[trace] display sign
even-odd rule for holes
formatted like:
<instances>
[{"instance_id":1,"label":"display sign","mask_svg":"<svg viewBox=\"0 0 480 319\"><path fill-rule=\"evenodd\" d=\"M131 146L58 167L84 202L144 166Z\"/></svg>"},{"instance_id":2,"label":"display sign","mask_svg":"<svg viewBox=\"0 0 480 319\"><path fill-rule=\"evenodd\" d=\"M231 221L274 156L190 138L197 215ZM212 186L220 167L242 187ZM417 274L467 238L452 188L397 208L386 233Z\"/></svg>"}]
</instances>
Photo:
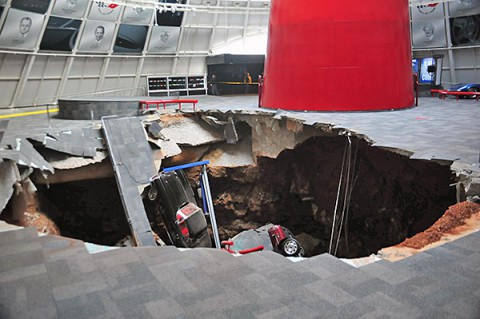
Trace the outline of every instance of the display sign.
<instances>
[{"instance_id":1,"label":"display sign","mask_svg":"<svg viewBox=\"0 0 480 319\"><path fill-rule=\"evenodd\" d=\"M122 22L128 24L132 24L147 25L151 22L153 14L154 9L146 9L142 7L126 7L122 18Z\"/></svg>"},{"instance_id":2,"label":"display sign","mask_svg":"<svg viewBox=\"0 0 480 319\"><path fill-rule=\"evenodd\" d=\"M450 19L450 28L452 44L453 46L470 45L476 45L480 44L480 15L474 15L472 16L458 17Z\"/></svg>"},{"instance_id":3,"label":"display sign","mask_svg":"<svg viewBox=\"0 0 480 319\"><path fill-rule=\"evenodd\" d=\"M419 82L422 83L428 83L432 81L433 77L433 76L435 72L427 72L429 71L428 66L436 65L434 63L434 59L431 57L428 58L423 58L421 61L420 69Z\"/></svg>"},{"instance_id":4,"label":"display sign","mask_svg":"<svg viewBox=\"0 0 480 319\"><path fill-rule=\"evenodd\" d=\"M49 20L40 45L40 50L59 51L72 51L75 45L79 29L81 24L81 20L77 20L64 18L56 17L51 16Z\"/></svg>"},{"instance_id":5,"label":"display sign","mask_svg":"<svg viewBox=\"0 0 480 319\"><path fill-rule=\"evenodd\" d=\"M414 48L427 48L442 47L446 47L446 41L445 24L444 19L435 19L437 20L413 21L412 24L412 43Z\"/></svg>"},{"instance_id":6,"label":"display sign","mask_svg":"<svg viewBox=\"0 0 480 319\"><path fill-rule=\"evenodd\" d=\"M44 15L15 9L10 9L7 15L6 20L0 35L0 47L33 50L37 43L42 27L44 19Z\"/></svg>"},{"instance_id":7,"label":"display sign","mask_svg":"<svg viewBox=\"0 0 480 319\"><path fill-rule=\"evenodd\" d=\"M50 0L12 0L11 5L12 8L18 9L31 12L39 13L43 14L47 12L48 8L49 8Z\"/></svg>"},{"instance_id":8,"label":"display sign","mask_svg":"<svg viewBox=\"0 0 480 319\"><path fill-rule=\"evenodd\" d=\"M113 51L117 53L141 53L145 45L145 41L147 36L148 28L147 26L132 25L122 24L119 28Z\"/></svg>"},{"instance_id":9,"label":"display sign","mask_svg":"<svg viewBox=\"0 0 480 319\"><path fill-rule=\"evenodd\" d=\"M88 4L88 0L57 0L54 6L52 11L52 15L62 16L66 17L75 18L83 18Z\"/></svg>"},{"instance_id":10,"label":"display sign","mask_svg":"<svg viewBox=\"0 0 480 319\"><path fill-rule=\"evenodd\" d=\"M444 16L444 7L443 3L437 3L431 3L422 5L412 6L411 9L411 14L412 20L421 20L439 18L443 18Z\"/></svg>"},{"instance_id":11,"label":"display sign","mask_svg":"<svg viewBox=\"0 0 480 319\"><path fill-rule=\"evenodd\" d=\"M413 58L412 61L412 73L414 73L418 75L419 71L419 59L415 58Z\"/></svg>"},{"instance_id":12,"label":"display sign","mask_svg":"<svg viewBox=\"0 0 480 319\"><path fill-rule=\"evenodd\" d=\"M180 32L180 27L157 26L159 27L153 27L153 29L150 41L148 48L148 53L168 53L166 54L176 53Z\"/></svg>"},{"instance_id":13,"label":"display sign","mask_svg":"<svg viewBox=\"0 0 480 319\"><path fill-rule=\"evenodd\" d=\"M451 1L448 3L449 7L449 12L451 17L465 16L470 15L480 14L480 0L454 0L456 1Z\"/></svg>"},{"instance_id":14,"label":"display sign","mask_svg":"<svg viewBox=\"0 0 480 319\"><path fill-rule=\"evenodd\" d=\"M79 52L108 52L111 46L112 41L114 37L115 23L112 22L96 21L91 20L86 22L86 23L78 49Z\"/></svg>"},{"instance_id":15,"label":"display sign","mask_svg":"<svg viewBox=\"0 0 480 319\"><path fill-rule=\"evenodd\" d=\"M120 5L108 2L98 1L93 1L88 18L91 20L107 21L114 22L118 19L120 12L122 8Z\"/></svg>"}]
</instances>

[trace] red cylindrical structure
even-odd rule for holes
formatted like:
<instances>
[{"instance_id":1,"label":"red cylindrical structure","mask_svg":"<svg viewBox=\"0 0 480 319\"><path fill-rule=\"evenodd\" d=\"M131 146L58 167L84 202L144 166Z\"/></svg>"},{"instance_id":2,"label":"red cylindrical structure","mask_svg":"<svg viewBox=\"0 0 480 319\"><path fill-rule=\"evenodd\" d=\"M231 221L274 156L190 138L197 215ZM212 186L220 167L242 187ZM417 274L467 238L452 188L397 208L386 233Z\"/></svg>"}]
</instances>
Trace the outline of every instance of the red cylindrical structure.
<instances>
[{"instance_id":1,"label":"red cylindrical structure","mask_svg":"<svg viewBox=\"0 0 480 319\"><path fill-rule=\"evenodd\" d=\"M269 35L264 75L264 84L261 102L261 107L300 110L358 111L398 109L412 107L414 102L411 60L411 50L409 26L408 0L390 0L382 2L375 0L345 0L341 1L321 0L271 0Z\"/></svg>"}]
</instances>

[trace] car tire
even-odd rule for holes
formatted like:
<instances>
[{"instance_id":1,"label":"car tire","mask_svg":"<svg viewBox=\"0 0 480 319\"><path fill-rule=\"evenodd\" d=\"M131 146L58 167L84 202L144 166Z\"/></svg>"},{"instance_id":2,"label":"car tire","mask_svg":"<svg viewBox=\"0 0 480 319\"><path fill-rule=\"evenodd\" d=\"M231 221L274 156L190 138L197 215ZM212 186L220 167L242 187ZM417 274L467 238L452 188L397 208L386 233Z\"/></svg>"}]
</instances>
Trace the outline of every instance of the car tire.
<instances>
[{"instance_id":1,"label":"car tire","mask_svg":"<svg viewBox=\"0 0 480 319\"><path fill-rule=\"evenodd\" d=\"M476 88L470 88L466 91L471 92L478 92L478 89ZM473 95L471 96L467 96L467 98L472 99L476 99L477 97L477 95Z\"/></svg>"},{"instance_id":2,"label":"car tire","mask_svg":"<svg viewBox=\"0 0 480 319\"><path fill-rule=\"evenodd\" d=\"M298 254L300 252L301 248L301 247L297 240L296 240L292 238L286 238L281 244L281 249L284 255L287 256L294 256Z\"/></svg>"},{"instance_id":3,"label":"car tire","mask_svg":"<svg viewBox=\"0 0 480 319\"><path fill-rule=\"evenodd\" d=\"M156 187L152 185L149 191L148 192L148 198L150 201L154 201L157 197L158 193L158 191Z\"/></svg>"}]
</instances>

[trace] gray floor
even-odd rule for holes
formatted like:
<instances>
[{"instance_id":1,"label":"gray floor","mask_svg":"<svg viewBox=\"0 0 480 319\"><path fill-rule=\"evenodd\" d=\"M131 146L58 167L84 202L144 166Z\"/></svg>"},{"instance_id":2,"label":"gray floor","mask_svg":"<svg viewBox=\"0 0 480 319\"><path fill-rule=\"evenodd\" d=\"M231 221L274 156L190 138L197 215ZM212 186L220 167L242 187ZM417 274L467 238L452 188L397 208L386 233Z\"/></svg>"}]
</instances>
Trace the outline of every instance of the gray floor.
<instances>
[{"instance_id":1,"label":"gray floor","mask_svg":"<svg viewBox=\"0 0 480 319\"><path fill-rule=\"evenodd\" d=\"M54 236L37 237L33 228L0 233L0 318L283 318L480 318L480 231L474 234L395 263L383 261L355 268L327 254L294 263L271 251L259 252L236 258L226 252L213 249L195 249L182 252L173 247L126 248L90 255L81 242Z\"/></svg>"},{"instance_id":2,"label":"gray floor","mask_svg":"<svg viewBox=\"0 0 480 319\"><path fill-rule=\"evenodd\" d=\"M359 268L353 268L327 253L295 264L273 252L261 252L236 258L225 252L212 249L198 249L182 252L173 247L151 248L128 248L90 255L81 242L53 236L38 237L32 229L0 232L0 318L273 318L480 318L480 231L468 236L395 263L381 261ZM259 111L302 120L309 124L320 123L364 135L377 146L407 150L416 158L452 160L474 171L479 171L480 121L480 103L473 100L460 101L423 98L418 108L389 112L333 113L327 112L288 112L272 110L258 110L256 96L237 97L200 97L199 109L209 111L255 113ZM47 129L79 128L93 124L88 121L62 121L53 118L49 121L46 115L36 115L28 118L10 120L4 132L2 143L20 136L26 137L43 132Z\"/></svg>"}]
</instances>

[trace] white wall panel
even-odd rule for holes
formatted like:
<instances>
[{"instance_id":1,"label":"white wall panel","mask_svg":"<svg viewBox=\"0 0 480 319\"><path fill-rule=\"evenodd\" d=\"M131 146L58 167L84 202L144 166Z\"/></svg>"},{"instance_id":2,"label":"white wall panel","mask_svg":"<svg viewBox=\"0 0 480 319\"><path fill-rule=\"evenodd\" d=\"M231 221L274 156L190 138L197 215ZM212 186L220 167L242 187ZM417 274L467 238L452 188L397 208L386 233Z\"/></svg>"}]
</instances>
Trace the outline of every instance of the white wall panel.
<instances>
[{"instance_id":1,"label":"white wall panel","mask_svg":"<svg viewBox=\"0 0 480 319\"><path fill-rule=\"evenodd\" d=\"M236 40L242 37L243 35L243 30L241 29L217 29L213 41L212 47L217 47L215 46L223 45L230 41Z\"/></svg>"},{"instance_id":2,"label":"white wall panel","mask_svg":"<svg viewBox=\"0 0 480 319\"><path fill-rule=\"evenodd\" d=\"M208 51L209 42L212 32L211 28L205 29L207 28L193 28L191 29L185 29L183 38L180 47L180 51Z\"/></svg>"},{"instance_id":3,"label":"white wall panel","mask_svg":"<svg viewBox=\"0 0 480 319\"><path fill-rule=\"evenodd\" d=\"M110 59L109 65L107 69L107 76L116 75L135 75L136 73L139 60L138 58L114 58Z\"/></svg>"},{"instance_id":4,"label":"white wall panel","mask_svg":"<svg viewBox=\"0 0 480 319\"><path fill-rule=\"evenodd\" d=\"M142 72L143 75L168 75L170 74L173 61L173 58L145 58L145 61Z\"/></svg>"},{"instance_id":5,"label":"white wall panel","mask_svg":"<svg viewBox=\"0 0 480 319\"><path fill-rule=\"evenodd\" d=\"M473 50L454 50L454 56L456 63L456 67L459 68L465 67L469 67L473 68L474 66L474 54Z\"/></svg>"},{"instance_id":6,"label":"white wall panel","mask_svg":"<svg viewBox=\"0 0 480 319\"><path fill-rule=\"evenodd\" d=\"M116 77L118 78L106 78L104 82L104 85L102 91L106 91L115 90L125 89L126 90L117 91L119 92L114 95L126 96L130 96L131 90L129 90L134 88L134 85L135 77L124 77L120 78Z\"/></svg>"},{"instance_id":7,"label":"white wall panel","mask_svg":"<svg viewBox=\"0 0 480 319\"><path fill-rule=\"evenodd\" d=\"M34 101L33 104L40 105L48 103L52 103L55 101L55 97L57 88L60 83L60 79L44 80L46 79L42 80L31 80L27 82L24 93L18 103L21 105L32 105L32 100Z\"/></svg>"},{"instance_id":8,"label":"white wall panel","mask_svg":"<svg viewBox=\"0 0 480 319\"><path fill-rule=\"evenodd\" d=\"M65 57L41 56L37 56L34 64L30 73L30 78L49 77L61 77L64 69L67 58Z\"/></svg>"},{"instance_id":9,"label":"white wall panel","mask_svg":"<svg viewBox=\"0 0 480 319\"><path fill-rule=\"evenodd\" d=\"M462 80L457 82L468 83L478 83L480 79L480 70L476 70L470 69L472 70L457 69L456 71L457 79L461 79Z\"/></svg>"},{"instance_id":10,"label":"white wall panel","mask_svg":"<svg viewBox=\"0 0 480 319\"><path fill-rule=\"evenodd\" d=\"M17 86L17 81L2 81L4 80L0 81L1 90L0 99L0 109L2 108L6 108L10 106Z\"/></svg>"},{"instance_id":11,"label":"white wall panel","mask_svg":"<svg viewBox=\"0 0 480 319\"><path fill-rule=\"evenodd\" d=\"M99 76L101 70L103 65L104 57L99 58L83 57L75 58L70 72L70 76L76 77L81 76L79 77L86 76Z\"/></svg>"},{"instance_id":12,"label":"white wall panel","mask_svg":"<svg viewBox=\"0 0 480 319\"><path fill-rule=\"evenodd\" d=\"M190 58L179 58L177 64L175 72L175 74L182 75L187 75L189 70L190 60Z\"/></svg>"},{"instance_id":13,"label":"white wall panel","mask_svg":"<svg viewBox=\"0 0 480 319\"><path fill-rule=\"evenodd\" d=\"M212 23L214 14L210 13L203 13L199 12L197 13L190 13L184 18L184 22L183 24L187 26L192 25L202 25L206 26L210 25L211 27Z\"/></svg>"},{"instance_id":14,"label":"white wall panel","mask_svg":"<svg viewBox=\"0 0 480 319\"><path fill-rule=\"evenodd\" d=\"M27 55L15 55L7 54L1 61L3 62L0 68L0 78L19 78L22 72L24 65L26 61Z\"/></svg>"},{"instance_id":15,"label":"white wall panel","mask_svg":"<svg viewBox=\"0 0 480 319\"><path fill-rule=\"evenodd\" d=\"M189 72L187 73L197 75L205 74L207 73L206 66L206 58L204 57L193 57L195 58L191 58L190 63Z\"/></svg>"},{"instance_id":16,"label":"white wall panel","mask_svg":"<svg viewBox=\"0 0 480 319\"><path fill-rule=\"evenodd\" d=\"M230 27L234 26L243 27L245 23L245 16L241 14L218 14L218 21L217 26Z\"/></svg>"},{"instance_id":17,"label":"white wall panel","mask_svg":"<svg viewBox=\"0 0 480 319\"><path fill-rule=\"evenodd\" d=\"M83 94L91 93L96 91L96 88L98 83L98 79L92 78L94 79L72 79L68 80L65 89L63 96L67 97L70 96L75 96L79 97Z\"/></svg>"}]
</instances>

